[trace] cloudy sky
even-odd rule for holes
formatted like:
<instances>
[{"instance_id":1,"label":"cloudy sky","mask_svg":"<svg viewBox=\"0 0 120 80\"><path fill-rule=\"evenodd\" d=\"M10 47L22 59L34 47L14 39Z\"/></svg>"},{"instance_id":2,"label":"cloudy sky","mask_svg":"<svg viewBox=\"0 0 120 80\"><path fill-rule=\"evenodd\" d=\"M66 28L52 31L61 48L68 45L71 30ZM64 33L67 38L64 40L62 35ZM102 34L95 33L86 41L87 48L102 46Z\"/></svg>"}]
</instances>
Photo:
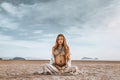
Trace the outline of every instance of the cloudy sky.
<instances>
[{"instance_id":1,"label":"cloudy sky","mask_svg":"<svg viewBox=\"0 0 120 80\"><path fill-rule=\"evenodd\" d=\"M60 33L64 34L67 40L67 42L70 47L71 51L72 59L80 59L83 57L89 57L93 58L96 57L102 60L120 60L120 0L0 0L0 57L13 57L17 56L26 57L32 57L46 59L50 59L51 53L51 49L52 47L55 43L56 36Z\"/></svg>"}]
</instances>

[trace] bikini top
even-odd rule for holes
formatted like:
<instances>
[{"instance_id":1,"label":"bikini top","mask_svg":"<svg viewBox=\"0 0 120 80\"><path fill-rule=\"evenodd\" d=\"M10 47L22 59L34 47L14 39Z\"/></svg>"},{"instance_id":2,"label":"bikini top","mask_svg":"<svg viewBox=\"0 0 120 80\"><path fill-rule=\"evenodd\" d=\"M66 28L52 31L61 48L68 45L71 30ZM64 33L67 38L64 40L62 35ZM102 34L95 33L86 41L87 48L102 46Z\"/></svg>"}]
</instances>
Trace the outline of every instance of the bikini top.
<instances>
[{"instance_id":1,"label":"bikini top","mask_svg":"<svg viewBox=\"0 0 120 80\"><path fill-rule=\"evenodd\" d=\"M59 48L55 50L55 55L58 55L60 53L64 55L65 55L64 47L60 46L62 47L57 47Z\"/></svg>"}]
</instances>

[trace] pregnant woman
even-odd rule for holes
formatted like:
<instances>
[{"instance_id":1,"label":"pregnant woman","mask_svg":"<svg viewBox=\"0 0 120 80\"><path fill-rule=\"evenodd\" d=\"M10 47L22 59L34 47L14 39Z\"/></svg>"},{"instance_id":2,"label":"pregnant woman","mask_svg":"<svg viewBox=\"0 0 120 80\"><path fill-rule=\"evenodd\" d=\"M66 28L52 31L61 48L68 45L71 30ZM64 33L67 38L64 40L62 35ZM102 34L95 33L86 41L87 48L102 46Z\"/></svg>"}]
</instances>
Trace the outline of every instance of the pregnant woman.
<instances>
[{"instance_id":1,"label":"pregnant woman","mask_svg":"<svg viewBox=\"0 0 120 80\"><path fill-rule=\"evenodd\" d=\"M59 34L56 39L56 43L55 44L52 48L52 56L49 64L46 64L42 66L42 69L37 73L40 74L57 74L55 75L60 74L60 75L65 74L75 75L79 74L79 71L77 66L71 66L71 58L69 46L68 46L65 38L63 34Z\"/></svg>"}]
</instances>

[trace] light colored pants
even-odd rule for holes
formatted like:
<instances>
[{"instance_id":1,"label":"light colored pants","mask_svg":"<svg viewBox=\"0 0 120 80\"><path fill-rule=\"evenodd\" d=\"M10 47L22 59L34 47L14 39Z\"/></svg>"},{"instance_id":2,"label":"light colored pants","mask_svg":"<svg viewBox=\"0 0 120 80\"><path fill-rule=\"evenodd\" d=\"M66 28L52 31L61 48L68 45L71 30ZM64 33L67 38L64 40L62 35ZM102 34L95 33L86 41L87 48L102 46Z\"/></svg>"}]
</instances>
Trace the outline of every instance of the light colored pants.
<instances>
[{"instance_id":1,"label":"light colored pants","mask_svg":"<svg viewBox=\"0 0 120 80\"><path fill-rule=\"evenodd\" d=\"M47 72L51 74L57 74L66 73L70 73L74 75L79 74L79 70L77 66L68 67L63 70L62 72L53 65L51 64L46 64L44 65L43 65L40 71L40 73L47 73Z\"/></svg>"}]
</instances>

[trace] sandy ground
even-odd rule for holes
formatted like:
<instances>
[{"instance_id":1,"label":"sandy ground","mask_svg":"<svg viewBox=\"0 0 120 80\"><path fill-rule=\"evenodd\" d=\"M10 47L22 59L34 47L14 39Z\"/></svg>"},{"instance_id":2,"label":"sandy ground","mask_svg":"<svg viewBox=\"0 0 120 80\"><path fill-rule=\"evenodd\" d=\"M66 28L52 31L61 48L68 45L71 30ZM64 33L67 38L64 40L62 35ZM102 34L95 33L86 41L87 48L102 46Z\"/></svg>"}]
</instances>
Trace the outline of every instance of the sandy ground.
<instances>
[{"instance_id":1,"label":"sandy ground","mask_svg":"<svg viewBox=\"0 0 120 80\"><path fill-rule=\"evenodd\" d=\"M51 75L33 75L33 73L40 70L42 65L48 63L49 61L31 60L17 60L19 61L15 60L0 60L0 80L120 80L120 61L79 61L81 60L77 61L72 61L72 65L77 65L80 70L80 75L74 76L67 76Z\"/></svg>"}]
</instances>

